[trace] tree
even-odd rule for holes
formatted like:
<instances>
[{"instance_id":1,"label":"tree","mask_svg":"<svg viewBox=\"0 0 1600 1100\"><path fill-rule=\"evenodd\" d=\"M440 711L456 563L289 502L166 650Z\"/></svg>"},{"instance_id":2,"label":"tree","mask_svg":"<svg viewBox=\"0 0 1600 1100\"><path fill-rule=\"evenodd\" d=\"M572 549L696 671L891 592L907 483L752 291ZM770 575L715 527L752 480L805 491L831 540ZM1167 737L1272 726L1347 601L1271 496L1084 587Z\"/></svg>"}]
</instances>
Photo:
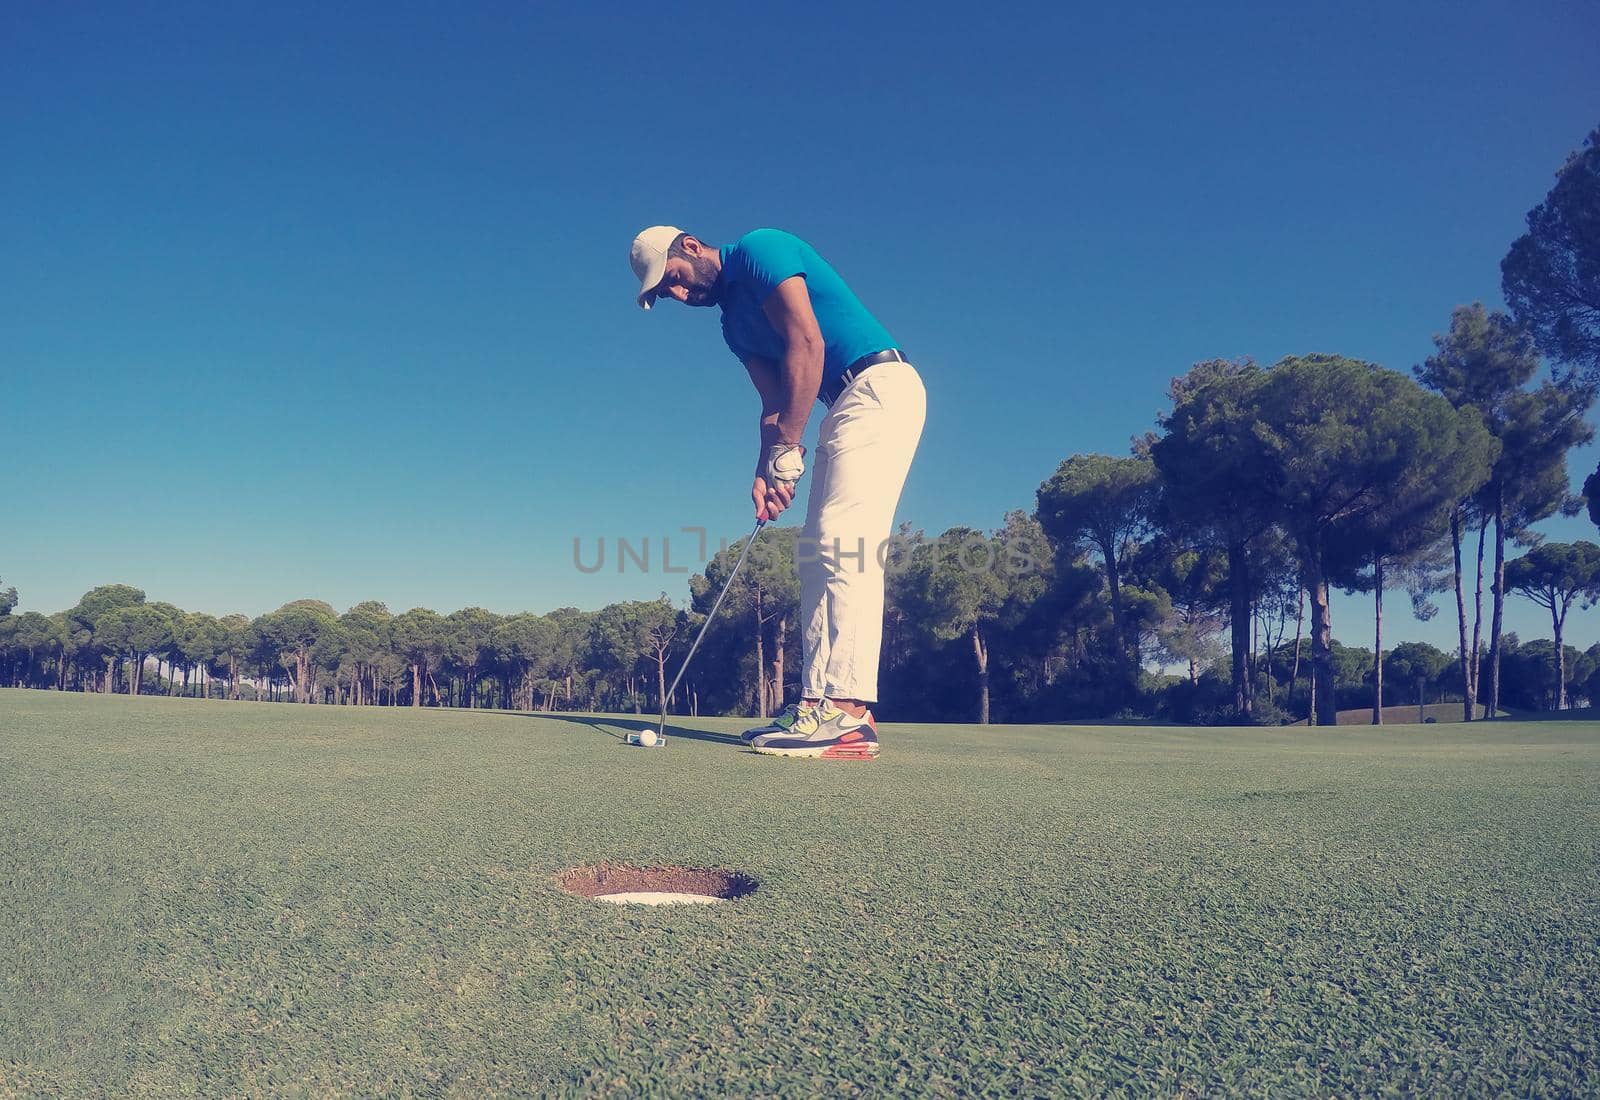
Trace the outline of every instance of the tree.
<instances>
[{"instance_id":1,"label":"tree","mask_svg":"<svg viewBox=\"0 0 1600 1100\"><path fill-rule=\"evenodd\" d=\"M665 676L666 656L687 626L687 615L673 607L664 593L655 601L631 601L607 606L596 616L595 629L599 644L618 670L628 677L631 685L634 672L640 661L647 658L655 665L658 685L658 700L665 702L667 687Z\"/></svg>"},{"instance_id":2,"label":"tree","mask_svg":"<svg viewBox=\"0 0 1600 1100\"><path fill-rule=\"evenodd\" d=\"M980 531L961 527L949 529L915 555L921 591L914 613L922 628L942 642L967 636L973 648L979 684L976 721L987 725L990 717L989 651L984 633L998 615L1007 591L1003 576L996 567L996 548Z\"/></svg>"},{"instance_id":3,"label":"tree","mask_svg":"<svg viewBox=\"0 0 1600 1100\"><path fill-rule=\"evenodd\" d=\"M1425 689L1434 687L1451 667L1454 660L1450 654L1426 643L1418 642L1403 642L1394 647L1382 660L1387 682L1399 685L1402 692L1421 682Z\"/></svg>"},{"instance_id":4,"label":"tree","mask_svg":"<svg viewBox=\"0 0 1600 1100\"><path fill-rule=\"evenodd\" d=\"M1586 541L1572 543L1547 543L1536 547L1527 554L1509 563L1505 573L1507 587L1551 611L1556 665L1556 710L1567 709L1566 672L1563 644L1564 623L1572 603L1578 600L1586 610L1600 600L1600 546Z\"/></svg>"},{"instance_id":5,"label":"tree","mask_svg":"<svg viewBox=\"0 0 1600 1100\"><path fill-rule=\"evenodd\" d=\"M1569 154L1545 200L1527 214L1528 232L1513 243L1501 266L1503 294L1519 322L1531 331L1541 351L1552 358L1570 364L1593 380L1600 381L1600 127L1589 133L1583 148Z\"/></svg>"},{"instance_id":6,"label":"tree","mask_svg":"<svg viewBox=\"0 0 1600 1100\"><path fill-rule=\"evenodd\" d=\"M444 622L436 612L425 608L414 608L394 618L390 633L395 652L405 660L412 673L411 707L423 706L423 687L425 676L432 684L431 671L441 661L444 648ZM438 701L436 684L433 697Z\"/></svg>"},{"instance_id":7,"label":"tree","mask_svg":"<svg viewBox=\"0 0 1600 1100\"><path fill-rule=\"evenodd\" d=\"M755 703L758 716L765 717L783 707L790 632L799 618L799 592L796 559L798 552L819 553L815 546L799 547L798 528L769 528L752 548L744 567L725 600L713 633L731 631L747 641L755 673ZM737 561L741 545L724 546L706 564L704 573L690 578L691 605L697 613L707 614Z\"/></svg>"},{"instance_id":8,"label":"tree","mask_svg":"<svg viewBox=\"0 0 1600 1100\"><path fill-rule=\"evenodd\" d=\"M547 617L557 630L550 659L551 676L561 678L563 707L570 708L572 703L574 682L583 672L583 661L593 629L595 614L570 607L563 607L550 612Z\"/></svg>"},{"instance_id":9,"label":"tree","mask_svg":"<svg viewBox=\"0 0 1600 1100\"><path fill-rule=\"evenodd\" d=\"M29 686L33 685L35 667L41 653L49 654L53 651L59 657L65 642L65 637L59 622L38 612L30 611L17 615L4 617L0 630L8 630L9 645L27 654L27 658L16 675L16 686Z\"/></svg>"},{"instance_id":10,"label":"tree","mask_svg":"<svg viewBox=\"0 0 1600 1100\"><path fill-rule=\"evenodd\" d=\"M332 607L321 600L298 600L286 604L258 621L258 628L264 641L276 650L286 669L292 664L292 678L296 702L311 703L313 695L313 651L322 635L337 628L337 617Z\"/></svg>"},{"instance_id":11,"label":"tree","mask_svg":"<svg viewBox=\"0 0 1600 1100\"><path fill-rule=\"evenodd\" d=\"M493 660L493 634L500 617L480 607L470 607L452 613L445 618L444 655L462 674L464 706L474 708L479 678L483 669Z\"/></svg>"},{"instance_id":12,"label":"tree","mask_svg":"<svg viewBox=\"0 0 1600 1100\"><path fill-rule=\"evenodd\" d=\"M1492 590L1494 606L1488 657L1491 675L1488 706L1492 715L1499 707L1498 674L1505 588L1504 574L1506 538L1530 542L1529 527L1568 505L1569 480L1565 461L1568 451L1591 441L1595 434L1584 418L1594 399L1594 388L1570 380L1546 381L1535 390L1516 393L1508 404L1508 415L1501 434L1502 450L1489 486L1493 493L1489 506L1495 519L1495 553Z\"/></svg>"},{"instance_id":13,"label":"tree","mask_svg":"<svg viewBox=\"0 0 1600 1100\"><path fill-rule=\"evenodd\" d=\"M1390 579L1385 567L1412 562L1440 539L1460 501L1486 483L1500 448L1473 408L1457 409L1397 374L1415 400L1408 425L1413 431L1395 436L1395 444L1410 455L1398 462L1394 478L1378 488L1379 503L1335 525L1327 550L1331 559L1343 559L1345 572L1370 567L1371 589L1374 593L1373 724L1382 725L1383 660L1383 593Z\"/></svg>"},{"instance_id":14,"label":"tree","mask_svg":"<svg viewBox=\"0 0 1600 1100\"><path fill-rule=\"evenodd\" d=\"M1222 656L1217 637L1227 620L1227 560L1224 552L1214 547L1185 545L1168 536L1152 543L1148 559L1139 566L1166 595L1169 612L1157 629L1157 639L1163 653L1186 664L1190 683L1198 686L1201 669Z\"/></svg>"},{"instance_id":15,"label":"tree","mask_svg":"<svg viewBox=\"0 0 1600 1100\"><path fill-rule=\"evenodd\" d=\"M1507 633L1504 649L1503 692L1506 709L1513 711L1554 711L1559 695L1552 681L1556 669L1564 669L1565 680L1562 686L1569 701L1586 692L1585 675L1594 675L1588 656L1567 644L1558 654L1551 639L1539 638L1521 642L1514 633Z\"/></svg>"},{"instance_id":16,"label":"tree","mask_svg":"<svg viewBox=\"0 0 1600 1100\"><path fill-rule=\"evenodd\" d=\"M128 658L132 663L128 692L135 696L141 694L144 660L153 652L171 643L173 625L169 615L161 608L147 604L136 604L113 609L98 621L97 635L99 642L109 653Z\"/></svg>"},{"instance_id":17,"label":"tree","mask_svg":"<svg viewBox=\"0 0 1600 1100\"><path fill-rule=\"evenodd\" d=\"M1486 310L1481 302L1455 308L1448 333L1433 336L1436 353L1412 371L1420 382L1444 396L1454 407L1475 409L1497 441L1504 436L1509 404L1538 370L1539 360L1530 337L1503 312ZM1483 566L1487 532L1494 517L1495 484L1492 476L1490 484L1459 502L1450 517L1450 534L1454 563L1454 588L1458 628L1458 651L1462 674L1464 719L1471 722L1476 715L1480 670ZM1463 536L1476 522L1478 531L1470 644L1462 562Z\"/></svg>"},{"instance_id":18,"label":"tree","mask_svg":"<svg viewBox=\"0 0 1600 1100\"><path fill-rule=\"evenodd\" d=\"M15 586L6 588L0 589L0 617L9 616L18 602L18 594Z\"/></svg>"},{"instance_id":19,"label":"tree","mask_svg":"<svg viewBox=\"0 0 1600 1100\"><path fill-rule=\"evenodd\" d=\"M1266 451L1256 430L1258 394L1266 375L1251 362L1216 360L1199 363L1169 387L1173 410L1158 420L1165 434L1151 443L1150 452L1163 484L1162 508L1170 526L1194 531L1196 539L1225 551L1228 582L1234 704L1236 718L1247 722L1254 709L1254 690L1249 663L1252 583L1249 555L1250 544L1274 525L1277 504L1264 479L1269 469Z\"/></svg>"},{"instance_id":20,"label":"tree","mask_svg":"<svg viewBox=\"0 0 1600 1100\"><path fill-rule=\"evenodd\" d=\"M67 614L72 631L71 644L80 660L102 659L106 665L103 692L109 694L114 690L117 653L100 644L96 637L99 624L111 612L145 602L145 592L129 585L111 584L96 587L85 594Z\"/></svg>"},{"instance_id":21,"label":"tree","mask_svg":"<svg viewBox=\"0 0 1600 1100\"><path fill-rule=\"evenodd\" d=\"M335 703L339 701L340 682L354 664L349 658L349 641L337 618L329 618L317 638L311 650L309 662L311 672L308 701L323 701Z\"/></svg>"},{"instance_id":22,"label":"tree","mask_svg":"<svg viewBox=\"0 0 1600 1100\"><path fill-rule=\"evenodd\" d=\"M1466 442L1474 428L1445 401L1404 376L1371 364L1336 356L1313 355L1285 359L1271 369L1258 392L1260 423L1255 430L1266 451L1267 475L1285 531L1294 539L1311 606L1313 723L1335 725L1337 710L1331 654L1331 619L1328 601L1329 580L1352 568L1354 545L1377 539L1393 525L1410 522L1427 501L1404 499L1433 484L1454 489L1463 477L1457 467L1471 469Z\"/></svg>"},{"instance_id":23,"label":"tree","mask_svg":"<svg viewBox=\"0 0 1600 1100\"><path fill-rule=\"evenodd\" d=\"M1600 464L1596 469L1586 480L1583 487L1583 495L1587 503L1587 511L1592 523L1600 528Z\"/></svg>"},{"instance_id":24,"label":"tree","mask_svg":"<svg viewBox=\"0 0 1600 1100\"><path fill-rule=\"evenodd\" d=\"M1085 546L1100 554L1110 598L1114 632L1119 652L1137 671L1138 659L1123 597L1122 578L1128 556L1154 529L1154 515L1159 495L1156 469L1148 457L1118 457L1094 454L1076 454L1063 461L1056 473L1037 490L1037 519L1045 534L1062 546Z\"/></svg>"},{"instance_id":25,"label":"tree","mask_svg":"<svg viewBox=\"0 0 1600 1100\"><path fill-rule=\"evenodd\" d=\"M492 640L495 656L508 670L508 691L512 708L534 711L534 679L554 671L553 664L557 655L558 628L550 618L528 614L516 614L501 619L493 629Z\"/></svg>"},{"instance_id":26,"label":"tree","mask_svg":"<svg viewBox=\"0 0 1600 1100\"><path fill-rule=\"evenodd\" d=\"M220 663L225 662L228 682L228 699L239 700L239 664L248 660L253 644L252 623L243 615L235 613L221 617L218 621L218 638L213 658Z\"/></svg>"},{"instance_id":27,"label":"tree","mask_svg":"<svg viewBox=\"0 0 1600 1100\"><path fill-rule=\"evenodd\" d=\"M384 603L377 601L365 601L355 605L338 618L345 642L346 651L350 664L349 674L351 678L350 701L353 705L367 705L376 701L378 694L377 666L389 655L389 627L393 617Z\"/></svg>"},{"instance_id":28,"label":"tree","mask_svg":"<svg viewBox=\"0 0 1600 1100\"><path fill-rule=\"evenodd\" d=\"M198 670L203 675L205 669L216 657L223 640L223 629L218 619L211 615L199 612L184 613L174 625L175 650L184 669L184 693L188 695L190 671Z\"/></svg>"},{"instance_id":29,"label":"tree","mask_svg":"<svg viewBox=\"0 0 1600 1100\"><path fill-rule=\"evenodd\" d=\"M1415 370L1418 379L1447 398L1457 408L1474 408L1500 445L1489 479L1451 518L1452 543L1459 564L1463 516L1469 512L1479 518L1477 581L1471 645L1466 637L1466 607L1457 564L1457 605L1466 717L1473 717L1475 700L1486 695L1488 713L1494 714L1499 706L1497 677L1503 616L1505 541L1521 537L1532 524L1558 510L1567 500L1566 452L1593 437L1583 417L1594 396L1591 388L1573 379L1544 381L1536 390L1525 389L1539 371L1539 357L1528 333L1501 312L1489 312L1478 303L1455 310L1449 334L1435 337L1436 354ZM1480 690L1479 678L1482 566L1486 533L1492 523L1494 532L1487 690Z\"/></svg>"}]
</instances>

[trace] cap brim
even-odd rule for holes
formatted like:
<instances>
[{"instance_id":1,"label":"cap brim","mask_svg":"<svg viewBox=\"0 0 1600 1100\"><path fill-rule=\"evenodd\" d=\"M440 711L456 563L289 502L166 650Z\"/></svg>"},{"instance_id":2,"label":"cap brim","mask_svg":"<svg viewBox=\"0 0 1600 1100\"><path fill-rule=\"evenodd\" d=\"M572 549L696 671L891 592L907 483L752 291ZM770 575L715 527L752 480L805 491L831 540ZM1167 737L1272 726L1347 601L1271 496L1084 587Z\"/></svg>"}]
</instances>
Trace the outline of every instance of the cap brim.
<instances>
[{"instance_id":1,"label":"cap brim","mask_svg":"<svg viewBox=\"0 0 1600 1100\"><path fill-rule=\"evenodd\" d=\"M666 258L663 254L658 264L654 264L647 270L642 279L640 289L636 299L641 308L646 310L650 309L657 296L657 289L665 274Z\"/></svg>"}]
</instances>

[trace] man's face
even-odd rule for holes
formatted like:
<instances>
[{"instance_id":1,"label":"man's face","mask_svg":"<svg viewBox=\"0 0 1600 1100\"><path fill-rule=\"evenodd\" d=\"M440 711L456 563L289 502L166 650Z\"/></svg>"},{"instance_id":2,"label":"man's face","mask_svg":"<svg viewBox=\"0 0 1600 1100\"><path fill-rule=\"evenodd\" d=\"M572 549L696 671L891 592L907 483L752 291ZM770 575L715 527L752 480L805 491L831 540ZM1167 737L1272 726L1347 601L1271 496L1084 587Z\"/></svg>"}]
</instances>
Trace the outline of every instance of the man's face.
<instances>
[{"instance_id":1,"label":"man's face","mask_svg":"<svg viewBox=\"0 0 1600 1100\"><path fill-rule=\"evenodd\" d=\"M718 304L718 267L710 257L708 249L693 238L686 238L681 252L676 252L669 256L662 279L655 291L657 297L667 297L691 306L712 306Z\"/></svg>"}]
</instances>

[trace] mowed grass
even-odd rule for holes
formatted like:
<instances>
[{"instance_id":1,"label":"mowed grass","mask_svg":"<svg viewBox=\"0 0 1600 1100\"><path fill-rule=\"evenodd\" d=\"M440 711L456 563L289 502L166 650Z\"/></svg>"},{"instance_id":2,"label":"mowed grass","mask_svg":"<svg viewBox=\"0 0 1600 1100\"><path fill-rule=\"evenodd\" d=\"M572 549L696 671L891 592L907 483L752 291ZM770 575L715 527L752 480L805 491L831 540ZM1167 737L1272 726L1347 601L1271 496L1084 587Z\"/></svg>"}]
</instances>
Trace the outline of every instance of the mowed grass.
<instances>
[{"instance_id":1,"label":"mowed grass","mask_svg":"<svg viewBox=\"0 0 1600 1100\"><path fill-rule=\"evenodd\" d=\"M677 720L683 735L658 752L620 746L625 720L0 693L0 1093L137 1094L831 1093L1424 1094L1595 1095L1600 1088L1600 730L1594 722L1329 730L886 726L884 758L873 764L788 761L739 751L732 720ZM752 897L720 906L625 910L564 895L554 880L563 868L602 859L740 868L762 880Z\"/></svg>"}]
</instances>

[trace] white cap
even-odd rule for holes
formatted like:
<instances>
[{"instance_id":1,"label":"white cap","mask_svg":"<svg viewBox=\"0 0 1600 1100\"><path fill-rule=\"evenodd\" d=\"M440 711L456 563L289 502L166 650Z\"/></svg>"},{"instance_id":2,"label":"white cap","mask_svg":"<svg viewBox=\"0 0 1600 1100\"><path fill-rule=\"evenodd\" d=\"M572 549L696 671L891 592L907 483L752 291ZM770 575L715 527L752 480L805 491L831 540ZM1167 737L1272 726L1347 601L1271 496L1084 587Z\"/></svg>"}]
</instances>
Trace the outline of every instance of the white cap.
<instances>
[{"instance_id":1,"label":"white cap","mask_svg":"<svg viewBox=\"0 0 1600 1100\"><path fill-rule=\"evenodd\" d=\"M650 309L655 297L653 292L663 278L670 247L683 231L675 227L661 225L648 228L639 233L632 242L630 260L634 275L640 279L640 287L637 300L642 309Z\"/></svg>"}]
</instances>

